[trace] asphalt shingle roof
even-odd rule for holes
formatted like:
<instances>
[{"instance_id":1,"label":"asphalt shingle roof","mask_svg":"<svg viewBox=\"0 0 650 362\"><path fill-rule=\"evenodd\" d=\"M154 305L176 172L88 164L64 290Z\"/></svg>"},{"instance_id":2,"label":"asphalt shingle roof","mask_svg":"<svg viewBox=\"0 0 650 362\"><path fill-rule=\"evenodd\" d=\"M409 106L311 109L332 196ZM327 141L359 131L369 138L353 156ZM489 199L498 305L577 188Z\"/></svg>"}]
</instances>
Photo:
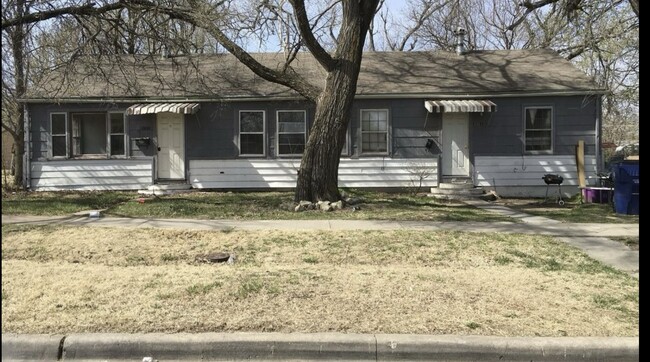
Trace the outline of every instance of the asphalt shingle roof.
<instances>
[{"instance_id":1,"label":"asphalt shingle roof","mask_svg":"<svg viewBox=\"0 0 650 362\"><path fill-rule=\"evenodd\" d=\"M427 97L446 96L514 94L531 93L574 93L603 92L588 76L551 50L497 50L472 52L464 55L447 52L368 52L364 54L357 90L357 95L374 96L409 95ZM297 93L283 86L266 81L253 73L230 54L212 54L167 58L140 56L123 56L115 58L83 58L70 67L50 72L38 87L32 87L27 95L27 99L72 99L95 98L120 99L189 99L250 98L271 97L275 98L298 97ZM327 75L309 53L300 53L292 65L295 70L316 85L322 85ZM268 67L279 68L284 62L283 53L254 53L254 57Z\"/></svg>"}]
</instances>

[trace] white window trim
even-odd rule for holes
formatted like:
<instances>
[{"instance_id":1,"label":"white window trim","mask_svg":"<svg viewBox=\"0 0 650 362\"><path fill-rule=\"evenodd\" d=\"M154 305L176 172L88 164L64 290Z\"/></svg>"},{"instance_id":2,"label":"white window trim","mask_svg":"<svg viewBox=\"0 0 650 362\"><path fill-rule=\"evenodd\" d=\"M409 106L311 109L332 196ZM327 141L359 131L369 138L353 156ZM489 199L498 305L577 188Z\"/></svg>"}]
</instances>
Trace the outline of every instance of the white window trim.
<instances>
[{"instance_id":1,"label":"white window trim","mask_svg":"<svg viewBox=\"0 0 650 362\"><path fill-rule=\"evenodd\" d=\"M523 117L523 150L525 154L553 154L554 150L554 107L550 105L528 105L524 106ZM550 109L551 112L550 117L551 129L529 129L532 131L545 131L550 130L550 149L544 150L526 150L527 134L528 129L526 124L527 110L530 109Z\"/></svg>"},{"instance_id":2,"label":"white window trim","mask_svg":"<svg viewBox=\"0 0 650 362\"><path fill-rule=\"evenodd\" d=\"M239 129L238 136L238 146L240 154L238 155L241 157L266 157L266 110L239 110L238 115L238 126L239 124L238 131ZM262 134L263 146L263 154L241 154L241 137L242 133L241 128L241 114L245 112L261 112L263 116L263 132L246 132L243 134Z\"/></svg>"},{"instance_id":3,"label":"white window trim","mask_svg":"<svg viewBox=\"0 0 650 362\"><path fill-rule=\"evenodd\" d=\"M359 151L359 155L390 155L390 143L391 136L390 132L391 128L390 112L389 109L360 109L359 126L360 132L360 136L358 149ZM386 152L363 152L363 133L381 133L378 131L370 131L364 132L363 127L363 112L370 112L373 111L381 111L386 112L387 120L387 128L385 132L387 136L386 137Z\"/></svg>"},{"instance_id":4,"label":"white window trim","mask_svg":"<svg viewBox=\"0 0 650 362\"><path fill-rule=\"evenodd\" d=\"M302 154L280 154L280 147L279 138L280 134L296 134L300 132L279 132L279 113L303 113L304 127L303 136L305 147L307 142L307 114L306 110L276 110L276 148L278 157L289 157L302 156Z\"/></svg>"},{"instance_id":5,"label":"white window trim","mask_svg":"<svg viewBox=\"0 0 650 362\"><path fill-rule=\"evenodd\" d=\"M69 145L70 140L69 136L68 127L68 116L67 112L50 112L50 125L48 154L48 158L55 159L62 159L69 158L70 154ZM65 142L66 146L65 148L66 152L65 156L53 156L53 142L52 138L53 134L52 129L52 121L53 115L64 115L65 119L65 137L66 141ZM61 136L59 133L55 136Z\"/></svg>"},{"instance_id":6,"label":"white window trim","mask_svg":"<svg viewBox=\"0 0 650 362\"><path fill-rule=\"evenodd\" d=\"M127 158L129 154L127 134L127 126L126 113L117 111L108 111L107 114L107 153L108 157L120 159L121 158ZM124 140L124 155L112 155L112 150L111 135L118 135L121 133L111 133L111 114L121 114L123 118L123 133L122 133Z\"/></svg>"}]
</instances>

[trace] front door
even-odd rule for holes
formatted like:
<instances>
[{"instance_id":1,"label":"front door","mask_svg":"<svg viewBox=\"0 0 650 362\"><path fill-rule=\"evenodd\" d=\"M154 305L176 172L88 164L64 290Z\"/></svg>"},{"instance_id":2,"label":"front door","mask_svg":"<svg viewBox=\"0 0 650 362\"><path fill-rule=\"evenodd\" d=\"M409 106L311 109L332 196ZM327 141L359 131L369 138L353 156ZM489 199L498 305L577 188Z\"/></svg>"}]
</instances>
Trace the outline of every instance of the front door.
<instances>
[{"instance_id":1,"label":"front door","mask_svg":"<svg viewBox=\"0 0 650 362\"><path fill-rule=\"evenodd\" d=\"M469 176L468 139L468 135L469 113L454 113L443 113L442 138L442 167L443 175L448 176Z\"/></svg>"},{"instance_id":2,"label":"front door","mask_svg":"<svg viewBox=\"0 0 650 362\"><path fill-rule=\"evenodd\" d=\"M184 150L184 130L183 115L174 113L165 112L157 114L158 157L158 168L157 166L158 179L185 179Z\"/></svg>"}]
</instances>

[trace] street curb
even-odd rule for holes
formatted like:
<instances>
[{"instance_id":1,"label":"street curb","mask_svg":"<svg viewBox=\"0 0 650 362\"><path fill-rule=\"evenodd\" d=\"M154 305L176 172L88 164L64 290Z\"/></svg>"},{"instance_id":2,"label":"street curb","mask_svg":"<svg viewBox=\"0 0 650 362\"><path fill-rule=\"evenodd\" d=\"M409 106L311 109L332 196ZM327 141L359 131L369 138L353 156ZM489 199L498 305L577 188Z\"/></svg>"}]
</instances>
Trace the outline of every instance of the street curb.
<instances>
[{"instance_id":1,"label":"street curb","mask_svg":"<svg viewBox=\"0 0 650 362\"><path fill-rule=\"evenodd\" d=\"M446 361L506 360L535 361L639 361L639 337L517 337L424 335L316 333L234 333L166 334L162 333L142 334L96 334L47 335L28 335L2 334L2 361L94 361L142 361L149 356L151 361L236 360L303 360L393 361L408 360Z\"/></svg>"},{"instance_id":2,"label":"street curb","mask_svg":"<svg viewBox=\"0 0 650 362\"><path fill-rule=\"evenodd\" d=\"M410 335L376 335L377 341L378 361L420 360L437 361L483 361L487 360L504 361L639 361L639 341L637 337L508 337L482 336L460 336Z\"/></svg>"},{"instance_id":3,"label":"street curb","mask_svg":"<svg viewBox=\"0 0 650 362\"><path fill-rule=\"evenodd\" d=\"M2 361L55 361L59 359L60 355L60 349L65 335L50 335L40 334L36 335L18 334L8 334L2 333Z\"/></svg>"},{"instance_id":4,"label":"street curb","mask_svg":"<svg viewBox=\"0 0 650 362\"><path fill-rule=\"evenodd\" d=\"M212 333L190 334L72 334L67 337L64 344L62 360L90 360L95 359L115 361L128 360L143 360L146 356L159 361L202 360L333 360L375 360L376 350L375 338L371 335L333 333L311 334L293 333L289 334L275 333Z\"/></svg>"}]
</instances>

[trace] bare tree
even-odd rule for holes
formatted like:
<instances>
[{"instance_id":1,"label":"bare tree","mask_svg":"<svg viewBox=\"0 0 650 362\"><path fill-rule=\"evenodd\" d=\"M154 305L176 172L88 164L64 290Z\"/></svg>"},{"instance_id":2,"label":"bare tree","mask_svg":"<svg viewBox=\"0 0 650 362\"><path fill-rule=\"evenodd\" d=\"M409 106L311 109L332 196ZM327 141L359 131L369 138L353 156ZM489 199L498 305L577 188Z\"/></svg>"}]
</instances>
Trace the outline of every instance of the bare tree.
<instances>
[{"instance_id":1,"label":"bare tree","mask_svg":"<svg viewBox=\"0 0 650 362\"><path fill-rule=\"evenodd\" d=\"M26 88L26 68L25 53L27 30L27 26L23 24L18 24L3 32L3 42L9 45L7 51L3 51L2 84L2 128L11 135L14 145L12 153L14 176L13 182L16 187L22 185L23 171L23 155L25 130L23 121L24 113L22 104L18 103L17 99L24 95ZM3 22L9 18L21 18L29 11L27 2L23 0L18 0L11 2L3 2Z\"/></svg>"},{"instance_id":2,"label":"bare tree","mask_svg":"<svg viewBox=\"0 0 650 362\"><path fill-rule=\"evenodd\" d=\"M289 57L286 63L276 68L272 68L262 65L229 35L228 20L223 14L224 2L213 3L203 0L190 0L180 3L157 2L146 0L134 0L127 2L119 1L96 8L83 5L54 9L39 13L19 14L12 19L3 19L3 30L48 18L54 18L69 15L97 15L109 7L113 11L128 7L141 11L153 12L204 30L254 73L268 81L283 85L296 91L308 101L315 104L315 117L301 161L296 190L295 199L312 201L325 200L335 201L340 199L338 187L338 169L340 155L351 114L351 107L355 95L365 39L380 0L341 1L331 8L341 7L340 26L337 31L335 48L328 51L319 40L313 26L321 17L310 18L304 0L288 0L299 36L300 47L306 47L327 74L324 86L318 85L300 75L291 65L294 57Z\"/></svg>"}]
</instances>

